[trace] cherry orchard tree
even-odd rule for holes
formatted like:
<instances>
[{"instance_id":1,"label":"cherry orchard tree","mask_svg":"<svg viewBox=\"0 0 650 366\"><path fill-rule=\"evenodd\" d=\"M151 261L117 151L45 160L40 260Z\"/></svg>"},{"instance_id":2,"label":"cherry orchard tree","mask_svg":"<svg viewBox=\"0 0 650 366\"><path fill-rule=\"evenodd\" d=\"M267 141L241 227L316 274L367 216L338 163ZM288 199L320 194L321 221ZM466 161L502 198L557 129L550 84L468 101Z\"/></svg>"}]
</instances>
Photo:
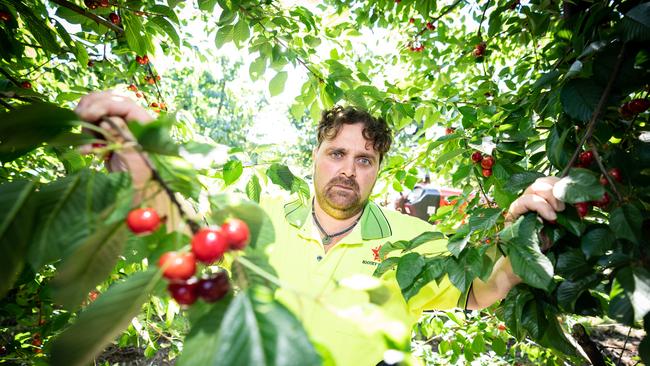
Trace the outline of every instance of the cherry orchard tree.
<instances>
[{"instance_id":1,"label":"cherry orchard tree","mask_svg":"<svg viewBox=\"0 0 650 366\"><path fill-rule=\"evenodd\" d=\"M226 162L196 169L187 154L211 154L214 144L191 142L192 130L166 116L167 106L156 64L158 56L181 57L192 45L183 11L198 11L218 50L230 43L254 56L248 71L252 80L268 77L271 96L282 93L289 73L300 69L308 77L290 111L295 120L317 120L321 110L340 102L360 106L386 118L396 132L398 143L382 170L383 185L399 190L415 186L418 169L426 169L451 185L464 188L454 204L435 212L438 233L383 245L377 275L393 270L407 300L425 284L446 275L463 292L475 278L486 278L499 255L507 255L524 283L513 290L494 312L518 341L526 337L569 358L579 355L566 335L571 331L593 364L604 362L579 324L569 330L561 319L570 314L611 318L630 326L648 328L648 171L650 160L648 141L650 4L638 1L604 2L492 1L478 3L418 1L331 2L312 8L275 2L211 0L194 3L142 1L0 1L0 102L5 110L0 128L0 160L3 164L2 207L0 241L3 251L1 294L8 305L17 301L26 282L45 279L35 293L53 315L63 305L69 314L47 330L53 339L29 336L30 347L45 352L55 364L87 363L137 315L150 295L164 297L163 274L152 265L165 251L187 252L191 239L182 227L160 228L148 236L133 236L126 231L125 219L132 207L133 191L127 176L101 171L97 160L79 155L77 145L95 143L94 151L109 158L126 145L77 120L67 107L87 90L123 87L163 117L148 126L128 125L135 139L126 144L147 153L155 172L153 184L173 197L175 192L194 202L211 186L210 192L232 192L244 175L249 178L240 186L252 202L239 201L231 195L209 196L208 222L214 226L233 216L245 220L251 229L251 243L231 265L236 291L215 303L198 302L188 311L190 328L179 363L270 364L285 350L269 347L282 339L296 346L301 364L320 362L303 332L288 334L281 329L300 326L287 310L268 295L278 284L261 252L274 238L265 213L255 205L267 180L305 198L308 186L285 166L274 164L262 170L257 157L235 150ZM570 205L552 224L528 214L505 228L504 211L525 187L544 174L563 178L553 194ZM449 238L449 257L410 252L416 247L443 234ZM476 336L438 349L470 358L484 349ZM239 340L244 351L219 358L223 336ZM109 289L94 302L78 312L86 294L98 285ZM485 332L482 343L501 350L503 338ZM646 363L650 358L648 340L641 341L638 354ZM215 265L200 266L205 275L221 273ZM250 329L262 329L271 336L260 339ZM197 229L188 213L185 226ZM378 38L382 52L368 42ZM82 126L97 134L80 134ZM197 352L211 347L216 353ZM272 314L261 311L271 304ZM107 285L124 276L126 281ZM171 293L181 300L177 287Z\"/></svg>"}]
</instances>

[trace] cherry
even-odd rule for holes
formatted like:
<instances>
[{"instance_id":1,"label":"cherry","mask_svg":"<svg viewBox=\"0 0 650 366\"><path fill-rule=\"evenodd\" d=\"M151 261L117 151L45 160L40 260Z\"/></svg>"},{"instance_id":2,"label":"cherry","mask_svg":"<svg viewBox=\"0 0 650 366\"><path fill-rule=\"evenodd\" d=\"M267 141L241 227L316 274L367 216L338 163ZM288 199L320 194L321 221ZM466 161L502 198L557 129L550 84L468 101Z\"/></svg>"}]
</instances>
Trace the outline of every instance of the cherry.
<instances>
[{"instance_id":1,"label":"cherry","mask_svg":"<svg viewBox=\"0 0 650 366\"><path fill-rule=\"evenodd\" d=\"M650 100L646 99L635 99L627 103L628 109L632 114L638 114L643 112L649 109L650 107Z\"/></svg>"},{"instance_id":2,"label":"cherry","mask_svg":"<svg viewBox=\"0 0 650 366\"><path fill-rule=\"evenodd\" d=\"M192 250L198 260L207 264L209 264L217 260L222 258L223 254L228 248L226 237L220 228L203 228L196 233L192 239L191 246L192 244Z\"/></svg>"},{"instance_id":3,"label":"cherry","mask_svg":"<svg viewBox=\"0 0 650 366\"><path fill-rule=\"evenodd\" d=\"M612 178L618 182L622 182L622 174L620 169L618 168L613 168L609 170L608 173Z\"/></svg>"},{"instance_id":4,"label":"cherry","mask_svg":"<svg viewBox=\"0 0 650 366\"><path fill-rule=\"evenodd\" d=\"M506 326L503 324L499 324L497 328L500 331L504 331L506 330Z\"/></svg>"},{"instance_id":5,"label":"cherry","mask_svg":"<svg viewBox=\"0 0 650 366\"><path fill-rule=\"evenodd\" d=\"M427 29L431 31L435 30L435 26L430 22L427 22L426 25Z\"/></svg>"},{"instance_id":6,"label":"cherry","mask_svg":"<svg viewBox=\"0 0 650 366\"><path fill-rule=\"evenodd\" d=\"M94 66L94 62L93 60L89 60L87 64L88 67L92 68Z\"/></svg>"},{"instance_id":7,"label":"cherry","mask_svg":"<svg viewBox=\"0 0 650 366\"><path fill-rule=\"evenodd\" d=\"M152 208L140 208L132 210L128 215L127 218L127 224L130 230L134 233L138 234L143 233L152 232L156 230L160 223L160 218L156 211Z\"/></svg>"},{"instance_id":8,"label":"cherry","mask_svg":"<svg viewBox=\"0 0 650 366\"><path fill-rule=\"evenodd\" d=\"M197 300L198 296L198 284L196 280L197 279L193 279L185 282L175 282L169 283L167 288L169 292L176 302L182 305L191 305Z\"/></svg>"},{"instance_id":9,"label":"cherry","mask_svg":"<svg viewBox=\"0 0 650 366\"><path fill-rule=\"evenodd\" d=\"M594 156L592 151L584 151L579 154L579 159L580 163L584 166L587 167L592 164L594 157Z\"/></svg>"},{"instance_id":10,"label":"cherry","mask_svg":"<svg viewBox=\"0 0 650 366\"><path fill-rule=\"evenodd\" d=\"M619 109L619 112L623 118L627 120L632 118L634 117L634 113L630 110L630 106L628 103L624 103Z\"/></svg>"},{"instance_id":11,"label":"cherry","mask_svg":"<svg viewBox=\"0 0 650 366\"><path fill-rule=\"evenodd\" d=\"M600 184L604 186L607 186L609 183L607 179L604 175L601 175L599 179Z\"/></svg>"},{"instance_id":12,"label":"cherry","mask_svg":"<svg viewBox=\"0 0 650 366\"><path fill-rule=\"evenodd\" d=\"M221 229L226 237L228 248L234 250L241 250L245 248L248 244L250 239L250 231L248 225L243 221L239 219L231 219L222 224Z\"/></svg>"},{"instance_id":13,"label":"cherry","mask_svg":"<svg viewBox=\"0 0 650 366\"><path fill-rule=\"evenodd\" d=\"M141 98L144 96L139 92L137 92L136 95L137 98Z\"/></svg>"},{"instance_id":14,"label":"cherry","mask_svg":"<svg viewBox=\"0 0 650 366\"><path fill-rule=\"evenodd\" d=\"M23 81L22 83L21 81L21 87L25 89L31 89L32 87L32 86L31 82L27 81Z\"/></svg>"},{"instance_id":15,"label":"cherry","mask_svg":"<svg viewBox=\"0 0 650 366\"><path fill-rule=\"evenodd\" d=\"M445 131L446 135L454 134L453 133L455 132L455 128L448 127L448 129L447 127Z\"/></svg>"},{"instance_id":16,"label":"cherry","mask_svg":"<svg viewBox=\"0 0 650 366\"><path fill-rule=\"evenodd\" d=\"M491 169L494 165L495 161L493 157L488 155L483 158L481 162L481 167L485 169Z\"/></svg>"},{"instance_id":17,"label":"cherry","mask_svg":"<svg viewBox=\"0 0 650 366\"><path fill-rule=\"evenodd\" d=\"M196 259L193 253L189 252L178 252L170 251L165 253L158 259L158 266L163 269L163 276L168 279L173 280L186 280L192 277L196 271Z\"/></svg>"},{"instance_id":18,"label":"cherry","mask_svg":"<svg viewBox=\"0 0 650 366\"><path fill-rule=\"evenodd\" d=\"M606 191L601 198L601 199L592 202L594 206L596 206L602 209L606 208L609 205L610 201L610 197Z\"/></svg>"},{"instance_id":19,"label":"cherry","mask_svg":"<svg viewBox=\"0 0 650 366\"><path fill-rule=\"evenodd\" d=\"M577 210L578 216L581 218L585 217L588 213L590 209L590 204L587 202L577 202L579 203L575 203L574 205Z\"/></svg>"},{"instance_id":20,"label":"cherry","mask_svg":"<svg viewBox=\"0 0 650 366\"><path fill-rule=\"evenodd\" d=\"M33 346L38 347L42 346L42 341L41 337L39 333L34 333L31 343Z\"/></svg>"},{"instance_id":21,"label":"cherry","mask_svg":"<svg viewBox=\"0 0 650 366\"><path fill-rule=\"evenodd\" d=\"M409 21L410 24L414 24L415 23L415 19L414 18L410 18Z\"/></svg>"},{"instance_id":22,"label":"cherry","mask_svg":"<svg viewBox=\"0 0 650 366\"><path fill-rule=\"evenodd\" d=\"M216 274L215 276L201 279L198 283L198 287L197 291L200 298L207 302L214 302L219 300L223 298L230 290L230 285L228 277L225 271L223 271Z\"/></svg>"},{"instance_id":23,"label":"cherry","mask_svg":"<svg viewBox=\"0 0 650 366\"><path fill-rule=\"evenodd\" d=\"M110 21L114 24L117 25L119 25L121 21L121 19L119 15L115 13L110 13L109 16Z\"/></svg>"},{"instance_id":24,"label":"cherry","mask_svg":"<svg viewBox=\"0 0 650 366\"><path fill-rule=\"evenodd\" d=\"M97 298L99 296L99 292L96 290L91 290L88 295L90 302L94 302Z\"/></svg>"},{"instance_id":25,"label":"cherry","mask_svg":"<svg viewBox=\"0 0 650 366\"><path fill-rule=\"evenodd\" d=\"M100 6L106 8L110 6L109 0L100 0Z\"/></svg>"},{"instance_id":26,"label":"cherry","mask_svg":"<svg viewBox=\"0 0 650 366\"><path fill-rule=\"evenodd\" d=\"M483 170L482 168L482 175L487 178L488 176L489 178L492 174L492 169L488 169L484 168Z\"/></svg>"},{"instance_id":27,"label":"cherry","mask_svg":"<svg viewBox=\"0 0 650 366\"><path fill-rule=\"evenodd\" d=\"M151 76L145 76L145 80L148 84L152 85L155 84L155 79Z\"/></svg>"},{"instance_id":28,"label":"cherry","mask_svg":"<svg viewBox=\"0 0 650 366\"><path fill-rule=\"evenodd\" d=\"M479 151L474 151L476 152L472 153L471 158L474 163L479 163L482 161L483 157L482 153Z\"/></svg>"},{"instance_id":29,"label":"cherry","mask_svg":"<svg viewBox=\"0 0 650 366\"><path fill-rule=\"evenodd\" d=\"M127 88L127 89L135 92L139 89L133 84L130 84Z\"/></svg>"},{"instance_id":30,"label":"cherry","mask_svg":"<svg viewBox=\"0 0 650 366\"><path fill-rule=\"evenodd\" d=\"M97 1L95 0L84 0L84 4L87 5L85 6L93 10L98 8L99 5Z\"/></svg>"},{"instance_id":31,"label":"cherry","mask_svg":"<svg viewBox=\"0 0 650 366\"><path fill-rule=\"evenodd\" d=\"M0 11L0 20L6 22L8 22L11 18L11 14L5 11Z\"/></svg>"},{"instance_id":32,"label":"cherry","mask_svg":"<svg viewBox=\"0 0 650 366\"><path fill-rule=\"evenodd\" d=\"M479 42L475 47L472 53L476 58L481 57L484 55L486 48L486 43L484 42Z\"/></svg>"},{"instance_id":33,"label":"cherry","mask_svg":"<svg viewBox=\"0 0 650 366\"><path fill-rule=\"evenodd\" d=\"M159 103L153 102L150 104L150 107L154 108L158 108L159 105L157 104Z\"/></svg>"},{"instance_id":34,"label":"cherry","mask_svg":"<svg viewBox=\"0 0 650 366\"><path fill-rule=\"evenodd\" d=\"M149 61L148 56L146 55L140 56L136 55L136 62L140 64L141 65L146 65Z\"/></svg>"},{"instance_id":35,"label":"cherry","mask_svg":"<svg viewBox=\"0 0 650 366\"><path fill-rule=\"evenodd\" d=\"M159 81L161 80L161 76L160 75L156 75L156 80Z\"/></svg>"}]
</instances>

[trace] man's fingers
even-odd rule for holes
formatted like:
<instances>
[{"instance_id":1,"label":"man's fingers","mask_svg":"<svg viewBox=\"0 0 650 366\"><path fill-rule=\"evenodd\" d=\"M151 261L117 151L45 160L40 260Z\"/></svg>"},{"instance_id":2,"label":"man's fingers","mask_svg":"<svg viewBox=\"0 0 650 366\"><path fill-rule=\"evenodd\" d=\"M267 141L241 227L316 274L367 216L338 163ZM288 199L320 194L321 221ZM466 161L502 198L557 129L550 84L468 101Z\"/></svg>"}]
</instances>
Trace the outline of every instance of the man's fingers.
<instances>
[{"instance_id":1,"label":"man's fingers","mask_svg":"<svg viewBox=\"0 0 650 366\"><path fill-rule=\"evenodd\" d=\"M547 221L555 221L557 218L556 212L549 202L547 201L541 196L533 194L524 194L511 204L507 214L507 220L514 220L523 214L530 211L534 211Z\"/></svg>"},{"instance_id":2,"label":"man's fingers","mask_svg":"<svg viewBox=\"0 0 650 366\"><path fill-rule=\"evenodd\" d=\"M107 92L99 92L88 94L81 99L75 110L76 113L83 119L91 122L95 122L106 116L117 116L129 121L133 120L144 123L152 121L153 117L146 112L143 108L137 105L134 101L127 97L109 91Z\"/></svg>"},{"instance_id":3,"label":"man's fingers","mask_svg":"<svg viewBox=\"0 0 650 366\"><path fill-rule=\"evenodd\" d=\"M556 198L553 194L553 186L561 179L556 177L544 177L538 179L530 186L525 190L524 194L528 194L537 195L543 197L546 202L552 206L555 211L563 211L565 208L565 204L561 201Z\"/></svg>"}]
</instances>

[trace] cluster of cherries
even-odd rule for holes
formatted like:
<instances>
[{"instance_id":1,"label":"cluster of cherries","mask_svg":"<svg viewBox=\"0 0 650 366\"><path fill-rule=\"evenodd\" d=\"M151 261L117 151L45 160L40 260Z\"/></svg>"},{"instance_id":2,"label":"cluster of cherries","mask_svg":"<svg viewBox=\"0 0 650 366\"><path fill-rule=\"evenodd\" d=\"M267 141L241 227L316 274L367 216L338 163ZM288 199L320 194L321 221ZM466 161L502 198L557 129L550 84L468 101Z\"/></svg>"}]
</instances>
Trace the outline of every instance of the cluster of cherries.
<instances>
[{"instance_id":1,"label":"cluster of cherries","mask_svg":"<svg viewBox=\"0 0 650 366\"><path fill-rule=\"evenodd\" d=\"M593 201L575 203L574 205L580 218L584 217L589 213L592 206L598 207L605 210L611 201L609 194L606 191L599 200ZM594 163L594 154L590 151L582 151L578 157L578 162L573 166L580 168L588 168ZM607 174L613 181L622 182L622 173L620 169L615 167L608 170ZM601 175L599 181L601 185L606 186L609 184L609 180L603 175Z\"/></svg>"},{"instance_id":2,"label":"cluster of cherries","mask_svg":"<svg viewBox=\"0 0 650 366\"><path fill-rule=\"evenodd\" d=\"M149 63L149 59L147 55L143 55L143 56L136 55L135 61L139 64L141 65L145 65Z\"/></svg>"},{"instance_id":3,"label":"cluster of cherries","mask_svg":"<svg viewBox=\"0 0 650 366\"><path fill-rule=\"evenodd\" d=\"M480 151L476 151L472 153L471 158L473 162L480 165L482 169L482 174L485 178L492 176L492 168L495 164L495 160L493 156L489 155L483 155Z\"/></svg>"},{"instance_id":4,"label":"cluster of cherries","mask_svg":"<svg viewBox=\"0 0 650 366\"><path fill-rule=\"evenodd\" d=\"M632 119L636 115L644 112L650 108L650 100L646 99L637 98L630 101L622 105L619 109L621 116L626 119Z\"/></svg>"},{"instance_id":5,"label":"cluster of cherries","mask_svg":"<svg viewBox=\"0 0 650 366\"><path fill-rule=\"evenodd\" d=\"M420 52L424 50L424 45L422 42L415 40L417 41L409 42L409 50L413 52ZM432 31L436 29L435 25L431 22L427 22L426 25L426 29L430 31ZM409 21L410 25L415 23L415 19L410 17ZM417 34L419 35L421 32Z\"/></svg>"},{"instance_id":6,"label":"cluster of cherries","mask_svg":"<svg viewBox=\"0 0 650 366\"><path fill-rule=\"evenodd\" d=\"M472 55L477 58L482 57L484 56L486 49L486 42L483 42L483 41L477 44L476 44L472 52Z\"/></svg>"},{"instance_id":7,"label":"cluster of cherries","mask_svg":"<svg viewBox=\"0 0 650 366\"><path fill-rule=\"evenodd\" d=\"M173 298L181 305L191 305L199 298L207 302L215 302L224 297L231 289L227 273L223 271L198 279L195 275L197 268L197 261L209 265L222 259L225 252L232 250L241 250L246 247L250 239L250 230L244 221L235 218L227 220L221 227L214 228L210 227L201 229L195 233L191 241L191 252L168 251L160 257L158 264L163 270L163 276L169 280L167 289ZM137 234L150 233L156 230L160 224L160 217L153 208L139 208L131 211L127 217L127 224L131 231Z\"/></svg>"},{"instance_id":8,"label":"cluster of cherries","mask_svg":"<svg viewBox=\"0 0 650 366\"><path fill-rule=\"evenodd\" d=\"M100 7L105 8L107 8L111 6L109 0L84 0L84 2L85 6L92 10L94 10Z\"/></svg>"}]
</instances>

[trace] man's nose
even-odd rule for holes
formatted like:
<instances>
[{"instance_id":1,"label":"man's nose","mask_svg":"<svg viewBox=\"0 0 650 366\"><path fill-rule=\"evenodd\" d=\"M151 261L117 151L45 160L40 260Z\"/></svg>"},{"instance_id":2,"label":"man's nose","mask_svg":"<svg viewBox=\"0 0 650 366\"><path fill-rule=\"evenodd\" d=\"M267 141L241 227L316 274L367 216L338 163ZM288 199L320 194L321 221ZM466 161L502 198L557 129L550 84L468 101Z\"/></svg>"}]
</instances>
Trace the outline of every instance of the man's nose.
<instances>
[{"instance_id":1,"label":"man's nose","mask_svg":"<svg viewBox=\"0 0 650 366\"><path fill-rule=\"evenodd\" d=\"M354 161L354 159L345 159L345 160L342 167L340 172L347 177L355 177L356 173L356 167Z\"/></svg>"}]
</instances>

